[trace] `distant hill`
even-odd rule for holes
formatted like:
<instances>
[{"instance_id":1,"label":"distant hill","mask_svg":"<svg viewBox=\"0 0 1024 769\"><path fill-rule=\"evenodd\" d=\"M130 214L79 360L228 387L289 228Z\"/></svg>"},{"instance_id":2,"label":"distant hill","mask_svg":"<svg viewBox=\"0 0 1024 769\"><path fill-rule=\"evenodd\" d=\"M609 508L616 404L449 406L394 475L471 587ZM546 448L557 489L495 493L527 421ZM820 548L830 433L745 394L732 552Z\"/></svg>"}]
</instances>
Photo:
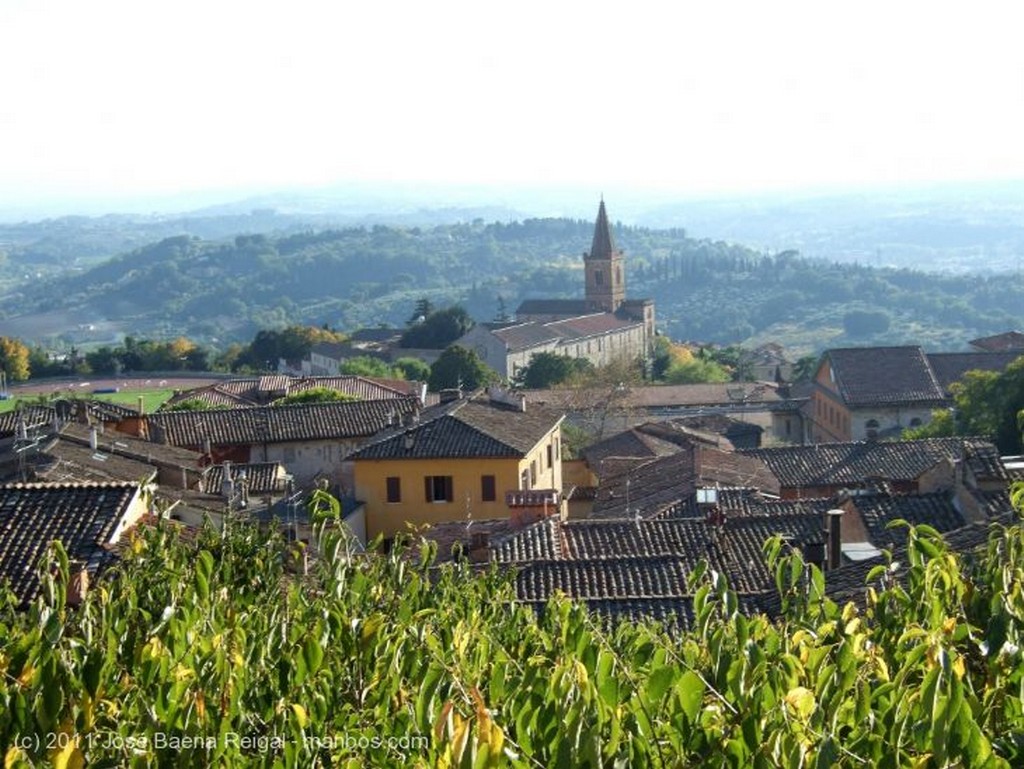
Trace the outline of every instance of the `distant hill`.
<instances>
[{"instance_id":1,"label":"distant hill","mask_svg":"<svg viewBox=\"0 0 1024 769\"><path fill-rule=\"evenodd\" d=\"M589 248L593 222L573 219L535 219L500 224L479 218L457 224L399 227L381 225L330 229L307 228L215 239L180 233L74 272L39 277L15 286L3 301L0 335L87 345L121 334L165 338L182 334L210 344L249 340L256 330L300 322L345 329L403 324L418 299L427 297L437 306L460 301L478 321L496 317L502 304L510 313L523 298L582 295L582 252ZM929 273L807 258L792 250L771 254L720 241L692 239L684 230L616 226L616 238L627 253L627 290L630 296L651 296L658 301L658 326L674 338L723 343L755 342L774 338L803 352L838 344L917 342L936 349L956 349L973 337L1019 327L1024 288L1018 273L994 277ZM265 211L247 215L254 222L293 221L286 215Z\"/></svg>"}]
</instances>

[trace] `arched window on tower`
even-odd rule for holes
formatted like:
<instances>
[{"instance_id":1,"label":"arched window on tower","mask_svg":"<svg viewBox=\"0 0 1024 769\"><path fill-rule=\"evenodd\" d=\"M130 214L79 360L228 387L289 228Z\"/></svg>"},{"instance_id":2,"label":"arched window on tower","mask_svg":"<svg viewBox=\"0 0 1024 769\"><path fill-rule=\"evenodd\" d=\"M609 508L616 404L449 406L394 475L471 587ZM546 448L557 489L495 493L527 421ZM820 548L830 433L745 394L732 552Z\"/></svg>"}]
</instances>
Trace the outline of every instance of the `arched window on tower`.
<instances>
[{"instance_id":1,"label":"arched window on tower","mask_svg":"<svg viewBox=\"0 0 1024 769\"><path fill-rule=\"evenodd\" d=\"M598 287L603 285L603 272L600 270L595 270L594 276L595 278L595 283Z\"/></svg>"}]
</instances>

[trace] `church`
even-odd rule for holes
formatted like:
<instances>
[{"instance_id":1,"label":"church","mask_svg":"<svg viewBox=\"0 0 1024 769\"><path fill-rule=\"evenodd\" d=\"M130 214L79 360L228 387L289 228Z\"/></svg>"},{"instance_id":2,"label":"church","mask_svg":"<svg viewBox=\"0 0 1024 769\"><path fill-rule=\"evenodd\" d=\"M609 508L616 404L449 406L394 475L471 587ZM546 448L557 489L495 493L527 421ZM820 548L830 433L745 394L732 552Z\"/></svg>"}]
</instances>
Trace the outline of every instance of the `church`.
<instances>
[{"instance_id":1,"label":"church","mask_svg":"<svg viewBox=\"0 0 1024 769\"><path fill-rule=\"evenodd\" d=\"M586 359L597 367L619 359L649 359L653 348L655 329L654 301L650 299L626 299L624 253L616 247L603 198L600 203L590 251L584 253L585 294L583 299L533 299L524 301L516 310L514 322L502 324L479 324L458 340L457 344L474 350L483 361L505 379L513 379L534 354L545 352Z\"/></svg>"}]
</instances>

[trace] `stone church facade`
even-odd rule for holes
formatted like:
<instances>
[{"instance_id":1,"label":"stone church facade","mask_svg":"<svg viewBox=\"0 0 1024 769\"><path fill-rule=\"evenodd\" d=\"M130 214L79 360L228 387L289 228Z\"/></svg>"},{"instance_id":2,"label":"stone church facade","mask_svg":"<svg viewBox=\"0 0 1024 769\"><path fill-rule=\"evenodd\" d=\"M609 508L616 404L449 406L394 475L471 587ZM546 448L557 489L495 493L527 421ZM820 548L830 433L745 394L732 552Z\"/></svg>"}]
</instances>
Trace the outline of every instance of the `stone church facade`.
<instances>
[{"instance_id":1,"label":"stone church facade","mask_svg":"<svg viewBox=\"0 0 1024 769\"><path fill-rule=\"evenodd\" d=\"M584 252L585 294L583 299L537 299L524 301L517 310L515 321L507 324L478 324L456 343L474 350L482 360L504 378L511 379L538 353L547 352L588 360L598 367L617 359L648 360L652 352L655 333L655 309L653 299L628 299L626 295L624 253L616 247L603 198L600 203L590 252Z\"/></svg>"}]
</instances>

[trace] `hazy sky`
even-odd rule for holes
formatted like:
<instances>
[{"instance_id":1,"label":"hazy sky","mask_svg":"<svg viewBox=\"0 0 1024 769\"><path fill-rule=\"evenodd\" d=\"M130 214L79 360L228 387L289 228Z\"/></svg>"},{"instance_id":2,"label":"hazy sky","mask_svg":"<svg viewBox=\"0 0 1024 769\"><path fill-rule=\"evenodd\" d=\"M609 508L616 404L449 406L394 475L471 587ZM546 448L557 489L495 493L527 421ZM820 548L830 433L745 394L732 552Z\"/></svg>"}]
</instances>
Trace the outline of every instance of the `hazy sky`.
<instances>
[{"instance_id":1,"label":"hazy sky","mask_svg":"<svg viewBox=\"0 0 1024 769\"><path fill-rule=\"evenodd\" d=\"M1024 178L1024 4L1017 2L695 2L486 2L338 0L327 2L0 0L0 204L55 197L162 195L205 189L267 188L358 180L558 184L654 186L692 192L953 179Z\"/></svg>"}]
</instances>

